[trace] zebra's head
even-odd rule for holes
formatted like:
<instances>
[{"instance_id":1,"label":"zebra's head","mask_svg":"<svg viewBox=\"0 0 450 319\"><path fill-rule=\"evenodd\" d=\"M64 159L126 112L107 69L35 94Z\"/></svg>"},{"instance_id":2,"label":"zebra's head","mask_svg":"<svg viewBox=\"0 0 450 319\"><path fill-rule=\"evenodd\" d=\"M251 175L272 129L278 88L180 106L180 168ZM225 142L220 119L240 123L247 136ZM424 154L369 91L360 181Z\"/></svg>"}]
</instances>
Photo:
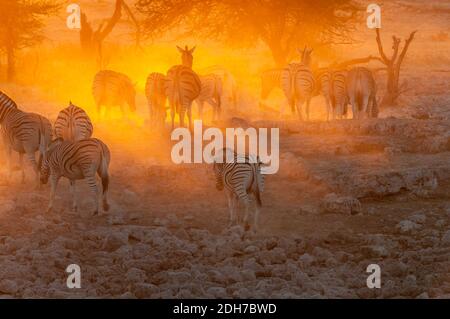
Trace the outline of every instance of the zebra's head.
<instances>
[{"instance_id":1,"label":"zebra's head","mask_svg":"<svg viewBox=\"0 0 450 319\"><path fill-rule=\"evenodd\" d=\"M183 65L187 67L192 68L193 62L193 52L194 52L196 47L194 46L193 48L189 49L186 45L184 49L178 46L177 47L177 48L181 54L182 64Z\"/></svg>"},{"instance_id":2,"label":"zebra's head","mask_svg":"<svg viewBox=\"0 0 450 319\"><path fill-rule=\"evenodd\" d=\"M63 142L63 138L57 138L50 143L43 160L40 169L40 180L41 184L47 184L49 176L50 176L50 170L49 159L52 153L58 145L59 145Z\"/></svg>"}]
</instances>

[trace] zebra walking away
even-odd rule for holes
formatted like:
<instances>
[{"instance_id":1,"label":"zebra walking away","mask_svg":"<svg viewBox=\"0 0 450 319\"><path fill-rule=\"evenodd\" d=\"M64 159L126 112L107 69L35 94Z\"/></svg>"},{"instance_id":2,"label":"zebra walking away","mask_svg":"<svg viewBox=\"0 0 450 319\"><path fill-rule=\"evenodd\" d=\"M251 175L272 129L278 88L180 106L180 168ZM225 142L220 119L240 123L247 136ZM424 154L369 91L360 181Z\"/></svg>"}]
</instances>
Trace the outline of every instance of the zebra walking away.
<instances>
[{"instance_id":1,"label":"zebra walking away","mask_svg":"<svg viewBox=\"0 0 450 319\"><path fill-rule=\"evenodd\" d=\"M346 80L347 72L344 70L330 70L320 73L317 78L318 85L323 96L325 97L327 109L327 122L330 118L330 114L333 120L337 118L341 120L343 116L347 114L347 106L348 102L346 86Z\"/></svg>"},{"instance_id":2,"label":"zebra walking away","mask_svg":"<svg viewBox=\"0 0 450 319\"><path fill-rule=\"evenodd\" d=\"M376 97L377 89L375 80L373 74L369 69L362 67L355 67L348 72L347 83L347 93L351 106L352 104L353 119L361 119L367 117L372 117L376 118L378 115L378 107Z\"/></svg>"},{"instance_id":3,"label":"zebra walking away","mask_svg":"<svg viewBox=\"0 0 450 319\"><path fill-rule=\"evenodd\" d=\"M226 162L227 156L231 150L224 148L222 156L224 157L219 160L214 161L213 168L215 174L216 184L216 188L220 191L225 189L228 201L228 206L230 214L230 225L235 224L239 200L245 205L244 225L247 230L249 229L249 224L248 220L249 216L250 199L249 194L253 194L256 200L256 207L254 217L254 222L253 229L257 231L260 209L262 205L261 198L261 194L264 189L264 177L261 173L261 167L262 163L259 161L259 157L254 160L249 156L237 155L236 153L232 154L233 162Z\"/></svg>"},{"instance_id":4,"label":"zebra walking away","mask_svg":"<svg viewBox=\"0 0 450 319\"><path fill-rule=\"evenodd\" d=\"M174 121L176 112L179 116L180 122L180 126L184 127L184 117L187 112L189 123L189 129L192 130L192 102L199 96L201 89L201 82L199 76L192 70L193 54L195 47L190 49L187 46L183 49L177 46L182 55L182 65L176 65L169 69L166 78L166 96L168 97L170 106L171 113L172 129L174 128Z\"/></svg>"},{"instance_id":5,"label":"zebra walking away","mask_svg":"<svg viewBox=\"0 0 450 319\"><path fill-rule=\"evenodd\" d=\"M93 131L93 126L91 121L87 113L81 108L75 105L70 102L68 107L60 111L54 125L55 135L58 138L62 138L63 140L70 141L74 142L82 139L91 138Z\"/></svg>"},{"instance_id":6,"label":"zebra walking away","mask_svg":"<svg viewBox=\"0 0 450 319\"><path fill-rule=\"evenodd\" d=\"M36 175L37 188L39 185L39 169L48 146L52 138L52 127L50 121L46 118L38 114L24 112L18 109L16 103L4 93L0 91L0 120L2 136L5 148L8 173L8 180L10 180L12 169L11 165L12 151L19 152L19 162L22 173L22 182L25 182L25 169L22 156L26 155ZM37 151L39 153L37 162L35 156Z\"/></svg>"},{"instance_id":7,"label":"zebra walking away","mask_svg":"<svg viewBox=\"0 0 450 319\"><path fill-rule=\"evenodd\" d=\"M282 70L281 77L281 85L290 107L293 114L297 111L300 120L303 120L302 107L306 102L306 117L309 121L309 111L310 101L314 94L315 90L315 79L310 67L311 61L311 55L313 50L306 47L303 51L298 52L302 54L301 63L291 63Z\"/></svg>"},{"instance_id":8,"label":"zebra walking away","mask_svg":"<svg viewBox=\"0 0 450 319\"><path fill-rule=\"evenodd\" d=\"M98 199L99 192L96 180L96 174L98 174L102 182L102 195L103 209L108 212L109 206L107 196L109 184L109 175L108 171L110 162L110 152L107 146L101 140L94 138L89 138L74 142L68 141L63 141L60 137L51 143L41 169L41 183L46 184L50 178L51 189L49 205L47 211L50 212L53 208L54 201L58 182L61 177L65 177L70 180L72 199L72 207L73 211L77 211L77 204L75 190L75 180L86 179L92 193L95 199L95 206L94 215L97 215L99 210Z\"/></svg>"},{"instance_id":9,"label":"zebra walking away","mask_svg":"<svg viewBox=\"0 0 450 319\"><path fill-rule=\"evenodd\" d=\"M155 124L159 126L163 126L166 118L166 101L165 84L166 78L164 74L154 72L149 74L147 78L145 89L145 94L147 98L149 110L150 118L150 123Z\"/></svg>"},{"instance_id":10,"label":"zebra walking away","mask_svg":"<svg viewBox=\"0 0 450 319\"><path fill-rule=\"evenodd\" d=\"M201 86L200 94L196 100L198 106L200 119L203 118L203 108L205 101L213 107L213 120L218 120L220 116L221 112L221 102L223 91L223 86L222 79L218 75L212 74L207 74L209 75L200 76Z\"/></svg>"},{"instance_id":11,"label":"zebra walking away","mask_svg":"<svg viewBox=\"0 0 450 319\"><path fill-rule=\"evenodd\" d=\"M106 118L109 107L119 106L123 117L127 116L127 112L125 108L125 104L128 104L130 111L135 112L136 108L135 99L136 92L134 86L129 77L121 73L109 70L102 70L97 73L94 78L92 88L93 95L97 108L97 112L99 119L103 119L102 111L102 107L105 106L105 112L104 117Z\"/></svg>"}]
</instances>

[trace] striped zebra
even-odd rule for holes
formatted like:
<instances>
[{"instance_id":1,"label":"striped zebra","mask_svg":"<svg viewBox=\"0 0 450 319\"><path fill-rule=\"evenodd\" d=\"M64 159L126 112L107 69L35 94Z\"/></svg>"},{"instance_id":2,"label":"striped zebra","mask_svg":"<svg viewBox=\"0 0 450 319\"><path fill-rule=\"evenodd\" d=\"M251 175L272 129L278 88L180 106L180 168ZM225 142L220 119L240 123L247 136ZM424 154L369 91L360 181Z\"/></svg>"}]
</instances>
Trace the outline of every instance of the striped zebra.
<instances>
[{"instance_id":1,"label":"striped zebra","mask_svg":"<svg viewBox=\"0 0 450 319\"><path fill-rule=\"evenodd\" d=\"M201 86L200 94L196 100L198 106L200 119L203 117L203 108L205 101L213 107L213 120L219 119L221 111L221 106L223 90L223 84L222 80L218 75L212 74L200 76Z\"/></svg>"},{"instance_id":2,"label":"striped zebra","mask_svg":"<svg viewBox=\"0 0 450 319\"><path fill-rule=\"evenodd\" d=\"M283 69L271 69L264 71L261 75L261 98L262 100L266 100L273 89L278 88L282 89L281 80L281 76Z\"/></svg>"},{"instance_id":3,"label":"striped zebra","mask_svg":"<svg viewBox=\"0 0 450 319\"><path fill-rule=\"evenodd\" d=\"M52 127L50 121L46 118L38 114L24 112L18 109L16 103L4 93L0 91L0 120L2 136L5 148L8 172L8 180L10 179L12 171L11 163L12 151L19 152L19 162L22 173L22 182L25 182L25 173L24 169L23 156L26 155L36 174L37 187L39 187L39 169L44 158L45 160L45 152L52 138ZM38 161L36 161L35 153L38 152Z\"/></svg>"},{"instance_id":4,"label":"striped zebra","mask_svg":"<svg viewBox=\"0 0 450 319\"><path fill-rule=\"evenodd\" d=\"M51 189L50 198L48 209L49 213L53 207L58 181L62 176L70 180L72 199L72 207L73 211L77 211L77 204L75 190L75 180L86 179L92 193L95 199L95 206L94 215L97 215L99 210L98 199L99 192L96 180L96 174L98 174L102 182L102 195L103 209L108 212L109 206L107 196L109 184L109 175L108 170L110 162L110 152L107 146L101 141L95 138L91 138L80 140L75 142L67 141L58 138L51 143L41 169L41 183L46 184L50 178Z\"/></svg>"},{"instance_id":5,"label":"striped zebra","mask_svg":"<svg viewBox=\"0 0 450 319\"><path fill-rule=\"evenodd\" d=\"M193 54L195 47L189 50L187 46L183 49L177 46L182 55L182 65L178 65L171 67L167 73L166 80L166 96L168 97L170 106L171 113L172 129L174 128L174 121L176 112L179 116L180 120L180 126L184 127L184 117L187 112L189 123L189 129L192 130L192 102L199 96L201 89L201 82L199 76L192 70Z\"/></svg>"},{"instance_id":6,"label":"striped zebra","mask_svg":"<svg viewBox=\"0 0 450 319\"><path fill-rule=\"evenodd\" d=\"M371 71L364 67L355 67L348 72L347 81L347 93L349 101L352 106L353 116L354 119L358 118L359 119L366 117L378 117L378 107L376 97L377 89L374 77Z\"/></svg>"},{"instance_id":7,"label":"striped zebra","mask_svg":"<svg viewBox=\"0 0 450 319\"><path fill-rule=\"evenodd\" d=\"M68 107L60 111L54 125L55 136L64 140L74 142L82 139L91 138L93 131L93 126L91 121L87 113L81 108L75 105L70 102Z\"/></svg>"},{"instance_id":8,"label":"striped zebra","mask_svg":"<svg viewBox=\"0 0 450 319\"><path fill-rule=\"evenodd\" d=\"M326 101L327 111L327 122L330 118L330 114L333 120L337 118L341 120L343 116L347 114L347 106L348 102L346 86L346 81L347 71L343 70L332 70L328 69L317 76L317 84L319 87L321 93L324 97Z\"/></svg>"},{"instance_id":9,"label":"striped zebra","mask_svg":"<svg viewBox=\"0 0 450 319\"><path fill-rule=\"evenodd\" d=\"M129 77L121 73L109 70L102 70L95 75L92 86L93 95L97 108L97 113L100 120L102 117L102 107L105 106L105 112L104 117L107 116L108 107L119 106L123 117L127 114L125 107L125 103L133 113L136 109L135 98L136 92L133 84Z\"/></svg>"},{"instance_id":10,"label":"striped zebra","mask_svg":"<svg viewBox=\"0 0 450 319\"><path fill-rule=\"evenodd\" d=\"M154 72L149 74L146 81L145 94L147 98L151 123L163 126L166 118L166 105L165 82L166 78L164 74Z\"/></svg>"},{"instance_id":11,"label":"striped zebra","mask_svg":"<svg viewBox=\"0 0 450 319\"><path fill-rule=\"evenodd\" d=\"M306 102L306 117L309 121L309 109L310 101L314 94L315 90L315 83L314 76L310 68L312 49L306 48L302 51L298 51L302 54L301 63L291 63L283 69L281 76L281 83L283 91L291 108L292 113L297 112L300 120L303 120L302 107Z\"/></svg>"},{"instance_id":12,"label":"striped zebra","mask_svg":"<svg viewBox=\"0 0 450 319\"><path fill-rule=\"evenodd\" d=\"M213 74L217 76L221 79L222 83L223 90L222 97L222 102L226 102L227 106L230 105L234 110L237 108L238 90L237 82L233 74L228 70L224 67L219 65L214 65L209 67L202 69L202 74Z\"/></svg>"},{"instance_id":13,"label":"striped zebra","mask_svg":"<svg viewBox=\"0 0 450 319\"><path fill-rule=\"evenodd\" d=\"M224 148L222 154L223 158L216 158L213 165L213 170L215 174L216 184L216 188L220 191L226 188L226 193L228 201L228 206L230 214L230 226L236 222L237 208L240 200L245 206L244 224L246 229L249 229L249 213L250 199L249 194L253 194L256 200L256 207L254 217L254 230L257 230L260 210L262 205L261 200L261 193L264 189L264 177L261 173L261 167L262 163L259 161L259 157L255 160L250 156L237 155L228 149ZM231 155L233 161L227 161L227 155Z\"/></svg>"}]
</instances>

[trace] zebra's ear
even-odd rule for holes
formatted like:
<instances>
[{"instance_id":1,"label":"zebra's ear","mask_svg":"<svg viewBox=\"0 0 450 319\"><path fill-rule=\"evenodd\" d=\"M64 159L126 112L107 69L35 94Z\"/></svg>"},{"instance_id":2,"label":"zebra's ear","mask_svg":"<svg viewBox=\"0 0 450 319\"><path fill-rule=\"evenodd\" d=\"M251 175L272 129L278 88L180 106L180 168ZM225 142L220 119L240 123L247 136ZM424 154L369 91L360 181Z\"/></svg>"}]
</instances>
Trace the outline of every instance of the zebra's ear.
<instances>
[{"instance_id":1,"label":"zebra's ear","mask_svg":"<svg viewBox=\"0 0 450 319\"><path fill-rule=\"evenodd\" d=\"M183 53L184 51L182 48L177 45L178 46L176 46L180 53Z\"/></svg>"},{"instance_id":2,"label":"zebra's ear","mask_svg":"<svg viewBox=\"0 0 450 319\"><path fill-rule=\"evenodd\" d=\"M192 54L193 54L196 48L196 46L195 46L188 51Z\"/></svg>"}]
</instances>

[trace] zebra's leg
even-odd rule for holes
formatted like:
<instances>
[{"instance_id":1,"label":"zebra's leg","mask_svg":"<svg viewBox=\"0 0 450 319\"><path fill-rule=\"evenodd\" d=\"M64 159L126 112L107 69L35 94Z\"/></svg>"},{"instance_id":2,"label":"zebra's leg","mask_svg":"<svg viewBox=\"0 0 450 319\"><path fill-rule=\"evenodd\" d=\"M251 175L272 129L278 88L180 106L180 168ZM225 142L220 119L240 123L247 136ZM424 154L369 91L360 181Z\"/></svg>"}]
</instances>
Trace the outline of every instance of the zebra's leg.
<instances>
[{"instance_id":1,"label":"zebra's leg","mask_svg":"<svg viewBox=\"0 0 450 319\"><path fill-rule=\"evenodd\" d=\"M236 217L235 214L235 209L234 196L231 192L227 191L227 197L229 212L230 213L229 218L228 226L230 227L234 225Z\"/></svg>"},{"instance_id":2,"label":"zebra's leg","mask_svg":"<svg viewBox=\"0 0 450 319\"><path fill-rule=\"evenodd\" d=\"M50 186L51 184L50 199L49 204L47 209L47 213L49 213L52 211L55 197L56 193L57 185L60 178L61 177L53 174L51 174L50 177Z\"/></svg>"},{"instance_id":3,"label":"zebra's leg","mask_svg":"<svg viewBox=\"0 0 450 319\"><path fill-rule=\"evenodd\" d=\"M303 101L302 100L298 100L295 102L297 111L299 118L300 121L303 121L303 117L302 110Z\"/></svg>"},{"instance_id":4,"label":"zebra's leg","mask_svg":"<svg viewBox=\"0 0 450 319\"><path fill-rule=\"evenodd\" d=\"M189 124L189 131L193 132L192 131L192 113L191 115L192 108L190 105L187 109L187 113Z\"/></svg>"},{"instance_id":5,"label":"zebra's leg","mask_svg":"<svg viewBox=\"0 0 450 319\"><path fill-rule=\"evenodd\" d=\"M204 102L200 100L197 100L196 102L198 106L198 113L200 118L203 119L203 110Z\"/></svg>"},{"instance_id":6,"label":"zebra's leg","mask_svg":"<svg viewBox=\"0 0 450 319\"><path fill-rule=\"evenodd\" d=\"M363 97L362 103L361 118L362 119L366 118L368 113L369 103L370 96L367 95Z\"/></svg>"},{"instance_id":7,"label":"zebra's leg","mask_svg":"<svg viewBox=\"0 0 450 319\"><path fill-rule=\"evenodd\" d=\"M331 109L330 102L328 98L325 98L326 105L327 119L327 123L330 119L330 115Z\"/></svg>"},{"instance_id":8,"label":"zebra's leg","mask_svg":"<svg viewBox=\"0 0 450 319\"><path fill-rule=\"evenodd\" d=\"M307 98L306 101L306 116L308 122L310 118L310 98Z\"/></svg>"},{"instance_id":9,"label":"zebra's leg","mask_svg":"<svg viewBox=\"0 0 450 319\"><path fill-rule=\"evenodd\" d=\"M258 231L258 227L260 211L260 207L257 203L255 206L255 213L254 218L253 231L256 232Z\"/></svg>"},{"instance_id":10,"label":"zebra's leg","mask_svg":"<svg viewBox=\"0 0 450 319\"><path fill-rule=\"evenodd\" d=\"M175 114L175 110L174 107L171 107L171 116L172 130L174 129Z\"/></svg>"},{"instance_id":11,"label":"zebra's leg","mask_svg":"<svg viewBox=\"0 0 450 319\"><path fill-rule=\"evenodd\" d=\"M92 195L94 196L95 202L94 210L93 215L98 215L99 208L98 193L98 189L96 180L95 175L95 170L90 170L86 172L85 171L84 175L91 191Z\"/></svg>"},{"instance_id":12,"label":"zebra's leg","mask_svg":"<svg viewBox=\"0 0 450 319\"><path fill-rule=\"evenodd\" d=\"M108 211L110 207L107 196L108 195L109 183L109 175L107 171L106 172L102 172L101 176L102 186L102 203L103 209L104 211Z\"/></svg>"},{"instance_id":13,"label":"zebra's leg","mask_svg":"<svg viewBox=\"0 0 450 319\"><path fill-rule=\"evenodd\" d=\"M72 211L75 212L77 211L77 207L76 194L75 180L70 180L70 189L72 197Z\"/></svg>"},{"instance_id":14,"label":"zebra's leg","mask_svg":"<svg viewBox=\"0 0 450 319\"><path fill-rule=\"evenodd\" d=\"M358 117L358 113L357 109L356 100L353 98L351 98L350 101L350 103L352 107L352 119L357 119Z\"/></svg>"},{"instance_id":15,"label":"zebra's leg","mask_svg":"<svg viewBox=\"0 0 450 319\"><path fill-rule=\"evenodd\" d=\"M247 193L246 196L242 198L243 204L244 202L245 211L243 221L244 223L244 227L247 232L250 228L249 219L250 199L248 197Z\"/></svg>"},{"instance_id":16,"label":"zebra's leg","mask_svg":"<svg viewBox=\"0 0 450 319\"><path fill-rule=\"evenodd\" d=\"M40 180L40 174L38 164L36 161L35 154L35 152L31 151L26 151L27 157L35 173L36 183L36 189L39 189L41 185Z\"/></svg>"}]
</instances>

